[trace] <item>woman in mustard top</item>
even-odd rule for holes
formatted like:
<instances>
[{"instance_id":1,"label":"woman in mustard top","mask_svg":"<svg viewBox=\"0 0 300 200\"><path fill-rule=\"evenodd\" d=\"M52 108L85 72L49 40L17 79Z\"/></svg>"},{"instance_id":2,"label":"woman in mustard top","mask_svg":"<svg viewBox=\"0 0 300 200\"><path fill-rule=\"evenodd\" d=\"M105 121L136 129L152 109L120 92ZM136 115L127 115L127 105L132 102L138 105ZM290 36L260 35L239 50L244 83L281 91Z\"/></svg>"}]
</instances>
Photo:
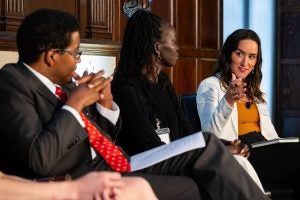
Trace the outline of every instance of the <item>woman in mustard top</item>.
<instances>
[{"instance_id":1,"label":"woman in mustard top","mask_svg":"<svg viewBox=\"0 0 300 200\"><path fill-rule=\"evenodd\" d=\"M245 29L237 29L226 39L218 59L218 66L214 75L202 81L198 88L196 101L202 129L204 131L212 132L220 138L225 139L230 141L238 139L250 146L252 143L279 138L273 125L268 111L265 97L261 87L262 73L261 69L262 61L262 56L260 38L253 30ZM300 176L298 172L300 168L300 159L294 157L291 159L290 154L300 154L300 143L291 143L287 144L273 145L252 149L251 148L249 160L253 165L262 181L277 181L284 182L291 177L291 181L287 181L295 187L295 191L299 190L299 184Z\"/></svg>"}]
</instances>

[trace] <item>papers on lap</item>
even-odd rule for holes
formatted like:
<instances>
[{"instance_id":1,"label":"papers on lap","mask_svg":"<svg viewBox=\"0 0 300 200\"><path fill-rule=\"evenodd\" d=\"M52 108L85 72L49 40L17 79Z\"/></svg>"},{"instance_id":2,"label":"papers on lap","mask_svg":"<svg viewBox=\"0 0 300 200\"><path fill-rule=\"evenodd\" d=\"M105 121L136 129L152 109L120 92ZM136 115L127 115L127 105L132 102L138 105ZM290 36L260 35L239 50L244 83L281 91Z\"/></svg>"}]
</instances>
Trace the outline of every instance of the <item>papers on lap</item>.
<instances>
[{"instance_id":1,"label":"papers on lap","mask_svg":"<svg viewBox=\"0 0 300 200\"><path fill-rule=\"evenodd\" d=\"M202 132L198 132L191 135L176 140L170 143L157 147L141 153L135 155L130 158L131 170L132 171L136 171L153 165L169 158L180 154L191 150L200 148L205 147L206 144L203 136Z\"/></svg>"},{"instance_id":2,"label":"papers on lap","mask_svg":"<svg viewBox=\"0 0 300 200\"><path fill-rule=\"evenodd\" d=\"M296 143L300 141L298 137L288 137L286 138L279 138L271 140L259 142L251 144L252 149L253 148L256 148L269 145L283 143Z\"/></svg>"}]
</instances>

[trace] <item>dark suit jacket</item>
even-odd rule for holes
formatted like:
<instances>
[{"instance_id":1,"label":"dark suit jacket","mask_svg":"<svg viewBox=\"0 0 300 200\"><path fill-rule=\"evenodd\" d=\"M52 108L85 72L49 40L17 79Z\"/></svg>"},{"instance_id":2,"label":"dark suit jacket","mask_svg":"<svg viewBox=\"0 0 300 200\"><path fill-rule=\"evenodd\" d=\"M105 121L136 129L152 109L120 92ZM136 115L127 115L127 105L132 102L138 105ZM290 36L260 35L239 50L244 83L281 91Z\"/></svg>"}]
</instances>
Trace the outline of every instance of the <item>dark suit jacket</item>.
<instances>
[{"instance_id":1,"label":"dark suit jacket","mask_svg":"<svg viewBox=\"0 0 300 200\"><path fill-rule=\"evenodd\" d=\"M92 161L90 147L87 133L69 111L61 109L62 104L52 92L29 70L20 62L16 64L9 64L3 67L0 71L0 96L1 100L0 107L0 124L1 128L0 139L0 170L7 173L19 175L25 177L34 177L57 176L69 174L73 177L78 177L89 171L103 169L111 170L100 156ZM105 118L100 115L95 109L95 105L84 111L89 118L97 122L101 128L102 133L109 137L107 133L116 134L118 129Z\"/></svg>"}]
</instances>

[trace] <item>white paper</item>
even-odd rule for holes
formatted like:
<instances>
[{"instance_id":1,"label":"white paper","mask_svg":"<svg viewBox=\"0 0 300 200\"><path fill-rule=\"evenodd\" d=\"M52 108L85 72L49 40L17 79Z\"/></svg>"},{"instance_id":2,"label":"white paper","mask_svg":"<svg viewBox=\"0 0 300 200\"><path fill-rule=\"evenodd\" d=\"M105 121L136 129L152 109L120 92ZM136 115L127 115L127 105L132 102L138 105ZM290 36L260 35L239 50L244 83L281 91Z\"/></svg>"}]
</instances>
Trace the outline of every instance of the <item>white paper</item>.
<instances>
[{"instance_id":1,"label":"white paper","mask_svg":"<svg viewBox=\"0 0 300 200\"><path fill-rule=\"evenodd\" d=\"M161 141L167 144L170 143L170 138L169 133L170 135L170 129L168 128L160 128L155 130L159 137L160 137Z\"/></svg>"},{"instance_id":2,"label":"white paper","mask_svg":"<svg viewBox=\"0 0 300 200\"><path fill-rule=\"evenodd\" d=\"M191 135L179 139L172 142L168 144L163 145L135 155L130 158L131 170L132 171L136 171L153 165L169 158L180 154L194 149L205 147L206 144L203 136L202 132L198 132Z\"/></svg>"},{"instance_id":3,"label":"white paper","mask_svg":"<svg viewBox=\"0 0 300 200\"><path fill-rule=\"evenodd\" d=\"M160 137L161 141L167 144L170 143L170 138L168 133L165 133L158 135Z\"/></svg>"},{"instance_id":4,"label":"white paper","mask_svg":"<svg viewBox=\"0 0 300 200\"><path fill-rule=\"evenodd\" d=\"M113 72L115 68L116 64L116 58L112 56L105 56L87 55L82 55L81 58L81 62L77 64L76 72L81 76L86 69L89 73L93 72L96 73L100 71L101 70L105 70L104 77L106 77L110 76Z\"/></svg>"}]
</instances>

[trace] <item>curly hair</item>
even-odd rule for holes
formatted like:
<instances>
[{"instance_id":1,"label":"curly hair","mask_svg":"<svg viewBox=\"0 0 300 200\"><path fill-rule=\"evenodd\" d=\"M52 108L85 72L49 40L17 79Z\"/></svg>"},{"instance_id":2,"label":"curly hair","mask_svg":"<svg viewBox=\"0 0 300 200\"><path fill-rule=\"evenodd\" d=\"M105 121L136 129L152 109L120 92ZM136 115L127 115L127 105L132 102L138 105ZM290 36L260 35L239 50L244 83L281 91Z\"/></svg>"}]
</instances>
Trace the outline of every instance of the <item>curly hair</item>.
<instances>
[{"instance_id":1,"label":"curly hair","mask_svg":"<svg viewBox=\"0 0 300 200\"><path fill-rule=\"evenodd\" d=\"M39 9L25 17L17 32L17 37L16 42L20 60L28 64L36 62L42 53L50 50L51 48L64 49L70 45L71 41L71 33L79 31L79 25L78 21L75 17L68 13L61 11L50 9Z\"/></svg>"},{"instance_id":2,"label":"curly hair","mask_svg":"<svg viewBox=\"0 0 300 200\"><path fill-rule=\"evenodd\" d=\"M218 58L218 66L215 72L216 77L220 78L222 87L226 89L228 86L232 78L232 73L230 67L232 61L231 56L233 51L235 51L238 47L239 42L242 40L248 39L252 40L257 43L258 47L257 61L254 67L254 69L244 80L247 84L247 94L252 101L257 102L265 102L264 94L261 90L262 73L261 69L262 63L262 57L261 44L259 36L252 30L248 29L238 29L229 35L226 40L221 50L220 54Z\"/></svg>"}]
</instances>

